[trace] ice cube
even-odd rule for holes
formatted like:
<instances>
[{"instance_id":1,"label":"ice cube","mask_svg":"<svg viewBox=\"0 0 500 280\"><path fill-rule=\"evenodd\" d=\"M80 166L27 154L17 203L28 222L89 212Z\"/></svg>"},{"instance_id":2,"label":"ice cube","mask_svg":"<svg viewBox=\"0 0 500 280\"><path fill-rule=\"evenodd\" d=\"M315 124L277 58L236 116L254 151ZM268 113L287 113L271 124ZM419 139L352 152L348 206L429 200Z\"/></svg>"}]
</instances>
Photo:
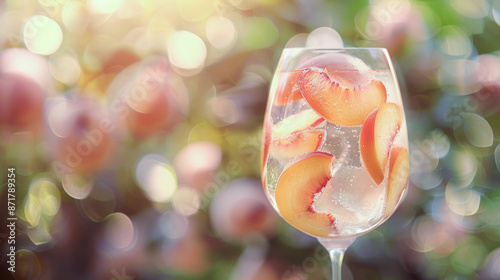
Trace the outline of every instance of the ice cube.
<instances>
[{"instance_id":1,"label":"ice cube","mask_svg":"<svg viewBox=\"0 0 500 280\"><path fill-rule=\"evenodd\" d=\"M329 153L335 156L341 164L354 166L361 167L360 155L359 148L359 138L361 127L346 127L333 124L330 124L326 127L327 131L327 136L324 144L321 149L321 150Z\"/></svg>"},{"instance_id":2,"label":"ice cube","mask_svg":"<svg viewBox=\"0 0 500 280\"><path fill-rule=\"evenodd\" d=\"M315 197L315 201L313 205L315 211L322 213L330 213L335 219L336 227L339 232L359 232L370 228L383 218L385 188L376 184L368 173L363 168L348 166L343 166L337 170L325 188Z\"/></svg>"}]
</instances>

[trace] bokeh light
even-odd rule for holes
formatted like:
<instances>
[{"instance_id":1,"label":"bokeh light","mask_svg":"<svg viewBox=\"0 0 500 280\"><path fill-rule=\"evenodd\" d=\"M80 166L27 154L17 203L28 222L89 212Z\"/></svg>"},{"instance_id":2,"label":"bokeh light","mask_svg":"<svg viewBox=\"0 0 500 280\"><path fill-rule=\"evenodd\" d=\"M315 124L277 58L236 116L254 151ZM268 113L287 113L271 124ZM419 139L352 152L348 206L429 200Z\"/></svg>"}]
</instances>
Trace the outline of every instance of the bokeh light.
<instances>
[{"instance_id":1,"label":"bokeh light","mask_svg":"<svg viewBox=\"0 0 500 280\"><path fill-rule=\"evenodd\" d=\"M123 249L131 245L136 233L134 226L132 222L128 216L122 213L112 213L105 218L104 223L105 221L104 237L108 244L118 249Z\"/></svg>"},{"instance_id":2,"label":"bokeh light","mask_svg":"<svg viewBox=\"0 0 500 280\"><path fill-rule=\"evenodd\" d=\"M449 183L446 187L445 197L448 207L454 212L459 215L463 216L467 216L474 215L478 211L480 202L480 198L479 194L470 189L460 189L453 185L454 184Z\"/></svg>"},{"instance_id":3,"label":"bokeh light","mask_svg":"<svg viewBox=\"0 0 500 280\"><path fill-rule=\"evenodd\" d=\"M48 116L47 121L50 129L56 136L61 137L66 137L70 134L71 127L69 127L70 123L65 121L67 116L70 114L71 107L69 101L66 99L63 98L59 99L52 99L52 106L48 105Z\"/></svg>"},{"instance_id":4,"label":"bokeh light","mask_svg":"<svg viewBox=\"0 0 500 280\"><path fill-rule=\"evenodd\" d=\"M305 47L324 48L342 48L343 44L342 39L339 33L335 30L331 28L325 27L321 27L312 31L307 37Z\"/></svg>"},{"instance_id":5,"label":"bokeh light","mask_svg":"<svg viewBox=\"0 0 500 280\"><path fill-rule=\"evenodd\" d=\"M40 204L36 196L32 194L30 194L27 199L25 204L24 211L25 216L30 226L33 227L37 226L40 220L41 214L41 209Z\"/></svg>"},{"instance_id":6,"label":"bokeh light","mask_svg":"<svg viewBox=\"0 0 500 280\"><path fill-rule=\"evenodd\" d=\"M494 0L493 3L492 7L492 11L493 17L496 23L500 26L500 1L498 0Z\"/></svg>"},{"instance_id":7,"label":"bokeh light","mask_svg":"<svg viewBox=\"0 0 500 280\"><path fill-rule=\"evenodd\" d=\"M106 14L110 14L116 12L123 4L124 0L106 0L102 1L94 0L88 0L87 2L92 10L99 13Z\"/></svg>"},{"instance_id":8,"label":"bokeh light","mask_svg":"<svg viewBox=\"0 0 500 280\"><path fill-rule=\"evenodd\" d=\"M488 121L479 115L471 113L469 113L464 116L465 120L464 124L465 134L467 138L472 145L476 147L489 147L493 144L494 138L493 131Z\"/></svg>"},{"instance_id":9,"label":"bokeh light","mask_svg":"<svg viewBox=\"0 0 500 280\"><path fill-rule=\"evenodd\" d=\"M97 185L93 188L88 196L84 199L80 200L80 206L82 210L86 217L92 221L99 222L103 221L107 216L115 212L117 202L116 201L115 195L111 189L111 188L106 185L101 183Z\"/></svg>"},{"instance_id":10,"label":"bokeh light","mask_svg":"<svg viewBox=\"0 0 500 280\"><path fill-rule=\"evenodd\" d=\"M210 208L210 219L212 226L218 234L230 239L238 239L249 238L255 235L264 234L274 234L272 226L276 221L276 216L268 201L261 191L262 186L258 180L247 179L234 180L220 190L214 198Z\"/></svg>"},{"instance_id":11,"label":"bokeh light","mask_svg":"<svg viewBox=\"0 0 500 280\"><path fill-rule=\"evenodd\" d=\"M79 62L75 56L68 53L69 54L62 54L55 56L50 57L50 66L51 72L55 79L67 85L71 85L75 84L78 80L81 74L81 68Z\"/></svg>"},{"instance_id":12,"label":"bokeh light","mask_svg":"<svg viewBox=\"0 0 500 280\"><path fill-rule=\"evenodd\" d=\"M461 187L466 187L470 185L474 178L478 169L477 162L476 158L469 153L464 151L454 151L447 156L446 161L448 165L450 173L452 173L451 180L455 184Z\"/></svg>"},{"instance_id":13,"label":"bokeh light","mask_svg":"<svg viewBox=\"0 0 500 280\"><path fill-rule=\"evenodd\" d=\"M44 55L49 55L56 52L59 48L62 42L63 38L63 34L61 29L57 22L48 17L41 15L33 15L26 23L23 32L24 42L29 50L34 53Z\"/></svg>"},{"instance_id":14,"label":"bokeh light","mask_svg":"<svg viewBox=\"0 0 500 280\"><path fill-rule=\"evenodd\" d=\"M195 189L188 187L180 187L173 197L172 201L172 205L175 211L183 215L189 216L195 214L199 209L201 205L201 201L200 197L198 193Z\"/></svg>"},{"instance_id":15,"label":"bokeh light","mask_svg":"<svg viewBox=\"0 0 500 280\"><path fill-rule=\"evenodd\" d=\"M166 202L170 200L177 189L177 180L175 171L166 161L161 155L155 154L148 154L141 158L136 167L135 172L135 177L139 185L150 200L157 202Z\"/></svg>"},{"instance_id":16,"label":"bokeh light","mask_svg":"<svg viewBox=\"0 0 500 280\"><path fill-rule=\"evenodd\" d=\"M177 8L181 17L188 21L196 22L202 20L206 18L214 12L215 6L213 1L197 0L176 0Z\"/></svg>"},{"instance_id":17,"label":"bokeh light","mask_svg":"<svg viewBox=\"0 0 500 280\"><path fill-rule=\"evenodd\" d=\"M59 212L61 205L61 195L55 183L52 179L42 177L35 179L31 182L24 205L24 217L28 223L28 227L26 232L29 238L34 244L39 245L48 243L53 240L52 231L50 225Z\"/></svg>"},{"instance_id":18,"label":"bokeh light","mask_svg":"<svg viewBox=\"0 0 500 280\"><path fill-rule=\"evenodd\" d=\"M192 70L201 68L204 64L207 54L207 50L205 44L201 38L195 34L188 31L178 31L170 35L167 44L167 48L170 62L175 66L182 69Z\"/></svg>"},{"instance_id":19,"label":"bokeh light","mask_svg":"<svg viewBox=\"0 0 500 280\"><path fill-rule=\"evenodd\" d=\"M76 199L83 199L87 197L90 193L92 191L93 185L92 181L80 175L76 174L67 174L62 179L62 185L67 194L72 197Z\"/></svg>"},{"instance_id":20,"label":"bokeh light","mask_svg":"<svg viewBox=\"0 0 500 280\"><path fill-rule=\"evenodd\" d=\"M411 234L412 232L412 241L415 242L414 249L420 252L426 252L432 250L437 245L434 241L433 235L429 234L436 227L436 223L429 217L421 217L413 223L412 229Z\"/></svg>"},{"instance_id":21,"label":"bokeh light","mask_svg":"<svg viewBox=\"0 0 500 280\"><path fill-rule=\"evenodd\" d=\"M450 1L451 6L460 14L466 17L471 18L482 18L488 15L489 9L490 9L489 2L485 0L479 0L474 2L463 1L457 0L454 0Z\"/></svg>"},{"instance_id":22,"label":"bokeh light","mask_svg":"<svg viewBox=\"0 0 500 280\"><path fill-rule=\"evenodd\" d=\"M90 14L87 8L84 3L76 1L67 1L64 5L62 9L62 20L65 27L70 31L79 34L85 31L89 24L90 18L89 19Z\"/></svg>"},{"instance_id":23,"label":"bokeh light","mask_svg":"<svg viewBox=\"0 0 500 280\"><path fill-rule=\"evenodd\" d=\"M220 148L215 143L208 141L198 141L189 144L182 148L177 154L174 160L173 165L177 173L180 182L195 188L200 189L209 182L211 178L215 173L222 161L222 154Z\"/></svg>"},{"instance_id":24,"label":"bokeh light","mask_svg":"<svg viewBox=\"0 0 500 280\"><path fill-rule=\"evenodd\" d=\"M478 91L480 88L481 67L479 63L471 60L461 59L455 60L450 60L443 64L440 69L439 76L438 75L441 86L444 90L448 90L455 94L464 95L470 94Z\"/></svg>"},{"instance_id":25,"label":"bokeh light","mask_svg":"<svg viewBox=\"0 0 500 280\"><path fill-rule=\"evenodd\" d=\"M207 38L211 45L218 49L225 48L231 46L236 40L237 33L234 24L228 18L222 17L213 17L208 20L206 27L206 32Z\"/></svg>"},{"instance_id":26,"label":"bokeh light","mask_svg":"<svg viewBox=\"0 0 500 280\"><path fill-rule=\"evenodd\" d=\"M440 50L445 54L455 57L465 57L471 54L472 50L472 43L467 35L459 28L455 26L443 26L438 36L438 41Z\"/></svg>"},{"instance_id":27,"label":"bokeh light","mask_svg":"<svg viewBox=\"0 0 500 280\"><path fill-rule=\"evenodd\" d=\"M27 235L32 243L36 245L40 245L47 244L53 241L53 236L51 235L49 226L47 221L45 220L41 220L37 225L33 227L29 227L26 231Z\"/></svg>"},{"instance_id":28,"label":"bokeh light","mask_svg":"<svg viewBox=\"0 0 500 280\"><path fill-rule=\"evenodd\" d=\"M51 92L55 87L55 83L50 74L49 64L47 63L47 59L43 56L35 54L28 50L20 48L11 48L3 50L0 54L0 73L12 73L25 76L31 79L48 92Z\"/></svg>"},{"instance_id":29,"label":"bokeh light","mask_svg":"<svg viewBox=\"0 0 500 280\"><path fill-rule=\"evenodd\" d=\"M46 178L42 178L35 181L31 183L30 189L30 193L38 200L40 207L42 213L47 216L53 216L57 214L60 208L61 202L61 197L58 188L52 180Z\"/></svg>"},{"instance_id":30,"label":"bokeh light","mask_svg":"<svg viewBox=\"0 0 500 280\"><path fill-rule=\"evenodd\" d=\"M490 279L500 278L500 248L499 248L490 253L488 257L488 261L484 269L486 273L486 277Z\"/></svg>"},{"instance_id":31,"label":"bokeh light","mask_svg":"<svg viewBox=\"0 0 500 280\"><path fill-rule=\"evenodd\" d=\"M500 57L497 55L483 54L476 57L476 59L481 66L481 71L478 73L480 81L484 83L497 83L500 78Z\"/></svg>"},{"instance_id":32,"label":"bokeh light","mask_svg":"<svg viewBox=\"0 0 500 280\"><path fill-rule=\"evenodd\" d=\"M36 279L40 277L42 269L42 265L39 259L35 253L29 250L25 249L21 249L16 252L16 259L19 264L14 275L14 279Z\"/></svg>"}]
</instances>

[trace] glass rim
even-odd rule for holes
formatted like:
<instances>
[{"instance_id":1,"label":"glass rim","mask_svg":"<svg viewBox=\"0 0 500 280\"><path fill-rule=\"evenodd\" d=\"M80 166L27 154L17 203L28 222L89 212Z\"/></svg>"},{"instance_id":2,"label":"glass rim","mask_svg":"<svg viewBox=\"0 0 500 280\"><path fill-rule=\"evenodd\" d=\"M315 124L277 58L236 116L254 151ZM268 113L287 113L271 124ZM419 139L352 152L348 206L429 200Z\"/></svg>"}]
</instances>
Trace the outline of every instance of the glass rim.
<instances>
[{"instance_id":1,"label":"glass rim","mask_svg":"<svg viewBox=\"0 0 500 280\"><path fill-rule=\"evenodd\" d=\"M387 51L387 48L383 47L343 47L341 48L337 47L333 48L323 47L284 47L283 50L288 50L286 49L295 50L323 50L327 51L336 50L340 51L343 50L378 50Z\"/></svg>"},{"instance_id":2,"label":"glass rim","mask_svg":"<svg viewBox=\"0 0 500 280\"><path fill-rule=\"evenodd\" d=\"M373 59L375 57L382 59L381 62L385 62L386 66L382 67L369 64L372 69L376 69L380 70L385 69L394 69L391 56L387 48L383 47L346 47L338 48L316 47L284 47L281 52L281 58L286 57L291 57L305 55L309 54L315 56L331 53L342 53L354 56L362 59L362 55L366 59Z\"/></svg>"},{"instance_id":3,"label":"glass rim","mask_svg":"<svg viewBox=\"0 0 500 280\"><path fill-rule=\"evenodd\" d=\"M349 47L337 48L315 47L284 47L281 53L286 52L296 53L305 52L344 52L350 52L348 51L355 52L364 52L379 53L384 54L390 56L390 54L387 48L381 47Z\"/></svg>"}]
</instances>

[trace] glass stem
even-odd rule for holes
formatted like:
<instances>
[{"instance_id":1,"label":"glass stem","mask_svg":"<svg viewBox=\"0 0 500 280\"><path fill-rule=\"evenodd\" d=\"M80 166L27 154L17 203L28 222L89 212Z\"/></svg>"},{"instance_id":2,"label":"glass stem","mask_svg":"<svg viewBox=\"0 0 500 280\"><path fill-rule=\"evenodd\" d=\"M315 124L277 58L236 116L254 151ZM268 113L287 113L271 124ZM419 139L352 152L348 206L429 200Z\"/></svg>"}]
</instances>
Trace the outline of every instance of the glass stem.
<instances>
[{"instance_id":1,"label":"glass stem","mask_svg":"<svg viewBox=\"0 0 500 280\"><path fill-rule=\"evenodd\" d=\"M344 254L346 249L354 242L355 239L355 238L339 239L319 238L319 242L322 244L329 253L332 265L332 280L341 280L341 269L343 261Z\"/></svg>"},{"instance_id":2,"label":"glass stem","mask_svg":"<svg viewBox=\"0 0 500 280\"><path fill-rule=\"evenodd\" d=\"M343 261L345 250L341 249L331 249L333 250L329 250L330 260L331 258L332 270L332 280L341 280L341 269Z\"/></svg>"}]
</instances>

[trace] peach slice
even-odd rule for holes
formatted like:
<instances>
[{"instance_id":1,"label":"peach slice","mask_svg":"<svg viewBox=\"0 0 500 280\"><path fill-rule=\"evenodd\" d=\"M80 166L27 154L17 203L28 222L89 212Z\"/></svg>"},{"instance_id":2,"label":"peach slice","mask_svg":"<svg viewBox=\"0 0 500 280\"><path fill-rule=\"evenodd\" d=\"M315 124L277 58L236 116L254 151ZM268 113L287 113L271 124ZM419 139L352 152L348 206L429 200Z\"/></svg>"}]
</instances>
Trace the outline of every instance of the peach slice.
<instances>
[{"instance_id":1,"label":"peach slice","mask_svg":"<svg viewBox=\"0 0 500 280\"><path fill-rule=\"evenodd\" d=\"M389 155L393 142L402 124L403 117L401 107L394 103L386 103L371 113L365 120L360 133L360 153L365 166L373 179L378 185L384 180L384 169L386 168Z\"/></svg>"},{"instance_id":2,"label":"peach slice","mask_svg":"<svg viewBox=\"0 0 500 280\"><path fill-rule=\"evenodd\" d=\"M270 150L270 154L274 157L280 159L290 159L298 155L299 155L318 150L324 142L326 132L323 130L307 130L303 131L297 132L288 136L273 140L272 144L273 148Z\"/></svg>"},{"instance_id":3,"label":"peach slice","mask_svg":"<svg viewBox=\"0 0 500 280\"><path fill-rule=\"evenodd\" d=\"M279 77L279 82L275 97L274 104L279 106L284 105L295 102L303 98L301 93L299 89L298 82L299 78L302 73L302 70L296 70L285 73L282 73Z\"/></svg>"},{"instance_id":4,"label":"peach slice","mask_svg":"<svg viewBox=\"0 0 500 280\"><path fill-rule=\"evenodd\" d=\"M272 133L271 128L272 125L270 117L266 117L264 121L262 136L261 147L260 169L261 173L261 181L264 188L265 190L267 183L267 179L266 164L268 157L271 140Z\"/></svg>"},{"instance_id":5,"label":"peach slice","mask_svg":"<svg viewBox=\"0 0 500 280\"><path fill-rule=\"evenodd\" d=\"M389 175L387 189L387 198L386 213L386 217L388 217L392 214L401 198L401 196L408 183L409 179L409 154L407 149L402 147L396 147L392 149L389 165Z\"/></svg>"},{"instance_id":6,"label":"peach slice","mask_svg":"<svg viewBox=\"0 0 500 280\"><path fill-rule=\"evenodd\" d=\"M381 81L374 79L369 82L368 77L363 75L367 73L349 70L341 71L335 71L311 67L303 72L299 80L299 85L301 93L309 105L319 114L332 123L345 126L354 126L361 125L368 114L381 105L386 102L387 96L385 87Z\"/></svg>"},{"instance_id":7,"label":"peach slice","mask_svg":"<svg viewBox=\"0 0 500 280\"><path fill-rule=\"evenodd\" d=\"M333 155L322 152L312 152L297 157L281 175L277 184L275 196L278 209L283 218L293 226L309 234L316 236L327 236L335 228L335 219L331 214L315 212L313 205L315 194L320 193L332 176L330 171L331 163L334 159Z\"/></svg>"},{"instance_id":8,"label":"peach slice","mask_svg":"<svg viewBox=\"0 0 500 280\"><path fill-rule=\"evenodd\" d=\"M342 53L330 53L313 57L304 62L295 70L283 73L279 77L279 84L275 99L274 104L279 106L295 102L303 98L298 84L299 78L304 70L311 67L323 68L332 70L345 71L342 73L338 73L338 76L349 80L353 84L358 84L364 82L368 79L366 72L359 72L369 70L368 66L365 65L362 60Z\"/></svg>"},{"instance_id":9,"label":"peach slice","mask_svg":"<svg viewBox=\"0 0 500 280\"><path fill-rule=\"evenodd\" d=\"M270 146L272 132L271 131L271 126L272 126L270 118L266 117L263 127L263 131L261 147L261 159L260 164L261 168L261 172L263 171L265 163L267 160L267 158L269 150L269 144Z\"/></svg>"},{"instance_id":10,"label":"peach slice","mask_svg":"<svg viewBox=\"0 0 500 280\"><path fill-rule=\"evenodd\" d=\"M325 130L321 129L313 129L325 120L312 110L308 109L287 117L273 127L271 142L271 147L269 150L270 155L278 159L289 159L301 154L315 151L320 148L325 137Z\"/></svg>"}]
</instances>

